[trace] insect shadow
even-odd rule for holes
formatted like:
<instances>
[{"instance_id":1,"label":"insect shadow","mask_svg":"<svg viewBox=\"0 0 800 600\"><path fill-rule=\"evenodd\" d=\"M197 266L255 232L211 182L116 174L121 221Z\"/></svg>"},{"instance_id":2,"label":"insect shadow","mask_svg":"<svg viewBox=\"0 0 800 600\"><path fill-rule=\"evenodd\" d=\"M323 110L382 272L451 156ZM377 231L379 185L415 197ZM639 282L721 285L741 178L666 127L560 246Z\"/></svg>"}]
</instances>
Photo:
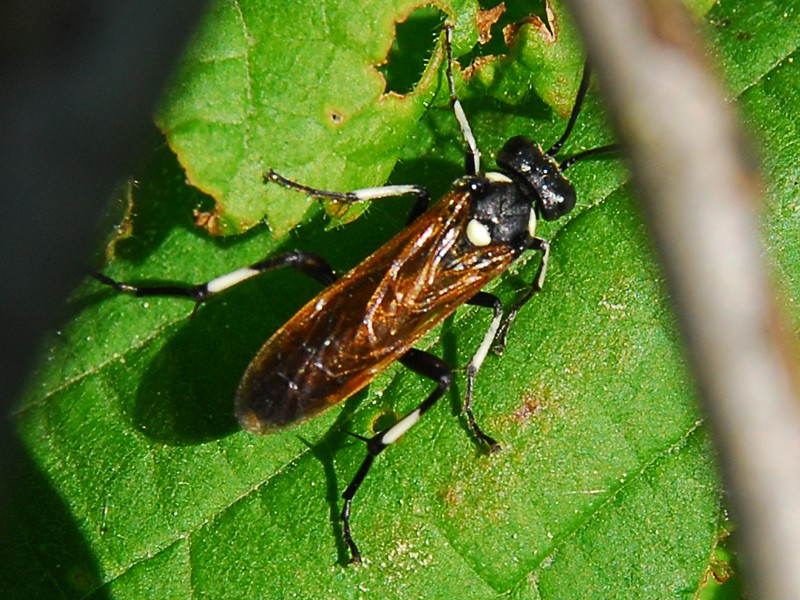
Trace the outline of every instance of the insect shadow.
<instances>
[{"instance_id":1,"label":"insect shadow","mask_svg":"<svg viewBox=\"0 0 800 600\"><path fill-rule=\"evenodd\" d=\"M337 562L343 566L347 565L350 559L347 546L344 539L342 522L340 518L340 486L336 471L334 458L340 450L349 443L359 443L348 434L349 424L359 406L367 394L365 390L345 401L342 410L338 413L335 421L318 441L314 442L298 435L299 439L309 450L314 458L322 465L326 484L325 489L325 499L329 507L329 517L332 533L336 542Z\"/></svg>"}]
</instances>

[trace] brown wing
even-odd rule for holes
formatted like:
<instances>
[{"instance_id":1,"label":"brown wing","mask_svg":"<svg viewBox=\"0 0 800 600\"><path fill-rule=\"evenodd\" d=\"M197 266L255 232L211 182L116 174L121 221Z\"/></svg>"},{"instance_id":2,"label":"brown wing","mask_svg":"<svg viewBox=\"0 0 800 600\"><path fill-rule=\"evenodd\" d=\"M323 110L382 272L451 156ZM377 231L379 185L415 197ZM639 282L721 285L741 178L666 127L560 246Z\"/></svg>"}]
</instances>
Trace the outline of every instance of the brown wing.
<instances>
[{"instance_id":1,"label":"brown wing","mask_svg":"<svg viewBox=\"0 0 800 600\"><path fill-rule=\"evenodd\" d=\"M297 421L316 415L363 388L378 374L413 346L416 340L475 294L489 281L504 271L517 256L506 247L474 247L466 242L463 234L469 214L468 193L452 192L362 263L307 304L264 344L245 372L236 395L236 414L244 429L259 433L268 433Z\"/></svg>"}]
</instances>

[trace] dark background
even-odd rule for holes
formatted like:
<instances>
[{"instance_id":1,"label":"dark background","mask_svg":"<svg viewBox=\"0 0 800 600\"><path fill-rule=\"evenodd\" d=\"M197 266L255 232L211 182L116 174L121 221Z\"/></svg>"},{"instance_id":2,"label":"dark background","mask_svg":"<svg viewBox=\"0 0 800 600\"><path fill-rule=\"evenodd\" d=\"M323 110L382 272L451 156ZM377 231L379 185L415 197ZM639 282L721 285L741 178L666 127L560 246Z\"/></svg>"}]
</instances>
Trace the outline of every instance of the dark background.
<instances>
[{"instance_id":1,"label":"dark background","mask_svg":"<svg viewBox=\"0 0 800 600\"><path fill-rule=\"evenodd\" d=\"M152 109L177 58L204 9L206 0L139 0L135 2L111 2L100 0L7 0L0 5L0 188L2 195L0 222L0 311L2 350L0 365L0 409L3 415L0 443L0 511L8 491L9 473L19 456L8 415L23 388L45 330L57 326L66 296L84 274L98 219L117 182L123 177L154 131L151 120Z\"/></svg>"}]
</instances>

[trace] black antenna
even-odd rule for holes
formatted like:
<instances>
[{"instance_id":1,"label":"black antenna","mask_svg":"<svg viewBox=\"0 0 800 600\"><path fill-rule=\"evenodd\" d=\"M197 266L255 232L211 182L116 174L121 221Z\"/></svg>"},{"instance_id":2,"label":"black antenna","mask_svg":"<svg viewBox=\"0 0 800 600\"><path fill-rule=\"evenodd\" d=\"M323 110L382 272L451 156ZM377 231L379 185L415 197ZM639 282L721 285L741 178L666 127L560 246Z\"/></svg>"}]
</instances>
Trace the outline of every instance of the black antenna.
<instances>
[{"instance_id":1,"label":"black antenna","mask_svg":"<svg viewBox=\"0 0 800 600\"><path fill-rule=\"evenodd\" d=\"M555 142L545 153L553 158L562 148L568 139L572 132L582 108L589 87L591 76L591 68L588 59L584 67L582 77L570 117L565 130L560 139ZM563 161L559 165L562 171L567 169L579 161L590 157L594 157L598 155L619 152L619 144L610 144L608 145L583 151L568 158Z\"/></svg>"},{"instance_id":2,"label":"black antenna","mask_svg":"<svg viewBox=\"0 0 800 600\"><path fill-rule=\"evenodd\" d=\"M550 149L546 151L547 155L552 156L556 155L561 149L571 134L581 110L588 90L591 74L591 69L588 61L585 63L582 77L570 117L566 128L560 139L553 144Z\"/></svg>"},{"instance_id":3,"label":"black antenna","mask_svg":"<svg viewBox=\"0 0 800 600\"><path fill-rule=\"evenodd\" d=\"M584 159L604 154L617 153L620 149L620 145L616 143L591 149L580 152L564 160L559 165L562 171L566 170L577 162Z\"/></svg>"}]
</instances>

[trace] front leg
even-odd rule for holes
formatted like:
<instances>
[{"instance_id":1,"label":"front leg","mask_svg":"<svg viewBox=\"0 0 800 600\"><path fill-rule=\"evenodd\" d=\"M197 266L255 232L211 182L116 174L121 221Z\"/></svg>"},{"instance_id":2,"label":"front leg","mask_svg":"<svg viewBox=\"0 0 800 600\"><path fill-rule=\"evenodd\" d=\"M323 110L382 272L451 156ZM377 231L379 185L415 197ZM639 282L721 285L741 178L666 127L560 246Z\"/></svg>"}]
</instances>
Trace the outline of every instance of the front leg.
<instances>
[{"instance_id":1,"label":"front leg","mask_svg":"<svg viewBox=\"0 0 800 600\"><path fill-rule=\"evenodd\" d=\"M530 247L531 250L542 252L542 257L537 272L526 293L521 297L512 305L499 327L492 350L498 355L502 355L505 350L509 328L516 318L519 311L534 295L542 290L547 270L550 253L550 245L546 240L539 238L533 238Z\"/></svg>"},{"instance_id":2,"label":"front leg","mask_svg":"<svg viewBox=\"0 0 800 600\"><path fill-rule=\"evenodd\" d=\"M283 187L304 193L315 198L332 200L349 204L365 201L370 201L382 198L410 195L416 196L416 201L410 213L408 223L412 222L428 208L430 201L429 193L425 187L417 185L389 185L366 188L345 192L339 192L319 189L304 185L286 178L271 169L264 176L264 181L277 183Z\"/></svg>"},{"instance_id":3,"label":"front leg","mask_svg":"<svg viewBox=\"0 0 800 600\"><path fill-rule=\"evenodd\" d=\"M503 312L502 304L498 298L492 294L485 292L479 292L466 303L479 307L492 309L494 314L490 325L480 345L467 366L467 387L462 410L466 414L470 428L480 442L486 444L490 452L497 452L500 448L499 443L492 437L485 433L477 423L472 408L472 401L476 376L482 365L496 336L502 320Z\"/></svg>"}]
</instances>

